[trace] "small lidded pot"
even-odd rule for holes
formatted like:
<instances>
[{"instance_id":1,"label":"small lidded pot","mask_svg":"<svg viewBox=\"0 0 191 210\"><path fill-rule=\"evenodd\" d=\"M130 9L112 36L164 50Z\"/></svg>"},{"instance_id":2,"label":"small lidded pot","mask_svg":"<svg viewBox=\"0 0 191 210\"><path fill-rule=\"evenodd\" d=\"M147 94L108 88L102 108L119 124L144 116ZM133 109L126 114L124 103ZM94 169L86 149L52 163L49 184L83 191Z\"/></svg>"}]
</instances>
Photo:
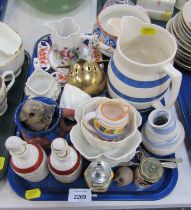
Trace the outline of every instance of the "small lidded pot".
<instances>
[{"instance_id":1,"label":"small lidded pot","mask_svg":"<svg viewBox=\"0 0 191 210\"><path fill-rule=\"evenodd\" d=\"M88 186L91 190L93 192L106 192L108 189L112 179L113 179L114 175L112 170L108 164L102 161L97 161L93 162L89 165L84 174L85 179Z\"/></svg>"},{"instance_id":2,"label":"small lidded pot","mask_svg":"<svg viewBox=\"0 0 191 210\"><path fill-rule=\"evenodd\" d=\"M136 186L141 188L144 189L148 188L153 184L157 182L162 178L164 171L163 167L159 160L158 160L155 158L146 158L142 160L139 166L139 167L136 168L135 174L135 178L134 182Z\"/></svg>"}]
</instances>

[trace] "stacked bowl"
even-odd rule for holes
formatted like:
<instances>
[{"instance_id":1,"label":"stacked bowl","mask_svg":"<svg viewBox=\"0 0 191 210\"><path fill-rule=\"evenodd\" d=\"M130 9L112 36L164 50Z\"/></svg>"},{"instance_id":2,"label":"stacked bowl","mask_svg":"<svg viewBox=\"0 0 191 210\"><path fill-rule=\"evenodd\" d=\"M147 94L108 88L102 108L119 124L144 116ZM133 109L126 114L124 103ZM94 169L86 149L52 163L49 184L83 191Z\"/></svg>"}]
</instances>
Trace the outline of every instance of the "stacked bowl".
<instances>
[{"instance_id":1,"label":"stacked bowl","mask_svg":"<svg viewBox=\"0 0 191 210\"><path fill-rule=\"evenodd\" d=\"M181 67L187 70L190 70L191 72L191 12L191 1L188 1L184 6L182 11L176 14L176 16L170 19L167 24L166 28L175 38L177 42L178 48L175 58L175 63L177 64Z\"/></svg>"},{"instance_id":2,"label":"stacked bowl","mask_svg":"<svg viewBox=\"0 0 191 210\"><path fill-rule=\"evenodd\" d=\"M129 108L130 106L129 117L129 123L127 129L117 141L107 141L102 139L97 135L93 133L84 126L83 119L86 114L90 112L95 111L102 102L106 100L112 100L114 99L110 99L103 97L96 97L90 99L84 103L80 105L80 107L76 110L75 114L75 118L77 122L77 125L73 127L70 133L70 137L72 142L74 146L80 153L84 158L90 161L101 160L106 162L112 167L119 165L121 163L127 162L133 158L136 152L137 147L139 146L142 140L141 135L137 128L142 124L142 119L138 111L132 106L128 104ZM127 104L128 103L124 101L119 99L114 100L123 104Z\"/></svg>"}]
</instances>

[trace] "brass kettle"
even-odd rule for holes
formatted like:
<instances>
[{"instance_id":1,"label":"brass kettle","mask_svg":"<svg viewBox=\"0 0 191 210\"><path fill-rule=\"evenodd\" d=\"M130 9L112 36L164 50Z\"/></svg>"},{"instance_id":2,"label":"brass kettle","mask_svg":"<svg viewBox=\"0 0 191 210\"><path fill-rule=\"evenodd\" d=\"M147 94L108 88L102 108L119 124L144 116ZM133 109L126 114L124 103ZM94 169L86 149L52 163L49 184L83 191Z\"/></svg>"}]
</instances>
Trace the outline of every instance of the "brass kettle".
<instances>
[{"instance_id":1,"label":"brass kettle","mask_svg":"<svg viewBox=\"0 0 191 210\"><path fill-rule=\"evenodd\" d=\"M100 94L104 91L106 83L106 76L102 67L101 69L98 64L95 62L90 62L83 60L79 60L77 63L71 66L70 67L68 75L67 80L68 83L75 86L79 88L85 92L93 96L99 95Z\"/></svg>"}]
</instances>

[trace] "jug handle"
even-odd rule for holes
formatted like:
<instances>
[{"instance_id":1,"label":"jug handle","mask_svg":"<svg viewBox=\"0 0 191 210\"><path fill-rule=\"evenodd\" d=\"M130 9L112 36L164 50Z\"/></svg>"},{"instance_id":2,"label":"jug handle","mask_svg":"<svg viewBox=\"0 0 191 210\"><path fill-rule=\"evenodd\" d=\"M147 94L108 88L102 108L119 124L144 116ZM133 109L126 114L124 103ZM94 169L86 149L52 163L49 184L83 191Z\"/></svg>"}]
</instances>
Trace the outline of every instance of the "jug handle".
<instances>
[{"instance_id":1,"label":"jug handle","mask_svg":"<svg viewBox=\"0 0 191 210\"><path fill-rule=\"evenodd\" d=\"M5 80L5 78L9 75L11 75L11 80L9 84L7 85L6 89L7 93L13 85L15 81L15 76L13 72L14 71L7 71L2 74L2 79Z\"/></svg>"},{"instance_id":2,"label":"jug handle","mask_svg":"<svg viewBox=\"0 0 191 210\"><path fill-rule=\"evenodd\" d=\"M167 109L171 107L175 102L177 98L180 89L182 78L182 74L170 64L168 64L162 67L162 71L166 73L166 74L170 76L171 80L171 92L167 103L165 106L160 102L162 101L156 101L152 106L157 109Z\"/></svg>"},{"instance_id":3,"label":"jug handle","mask_svg":"<svg viewBox=\"0 0 191 210\"><path fill-rule=\"evenodd\" d=\"M95 129L89 124L89 121L95 118L96 118L96 112L90 112L86 114L84 115L86 116L84 116L82 121L85 127L90 131L94 133L96 133Z\"/></svg>"}]
</instances>

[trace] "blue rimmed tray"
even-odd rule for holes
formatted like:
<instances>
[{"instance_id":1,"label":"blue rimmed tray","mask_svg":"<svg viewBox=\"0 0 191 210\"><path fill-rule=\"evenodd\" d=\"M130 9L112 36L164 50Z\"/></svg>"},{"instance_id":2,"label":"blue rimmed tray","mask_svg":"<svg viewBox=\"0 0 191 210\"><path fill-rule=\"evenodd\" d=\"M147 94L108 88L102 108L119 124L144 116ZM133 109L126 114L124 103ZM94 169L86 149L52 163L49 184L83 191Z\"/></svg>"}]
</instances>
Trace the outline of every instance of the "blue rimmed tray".
<instances>
[{"instance_id":1,"label":"blue rimmed tray","mask_svg":"<svg viewBox=\"0 0 191 210\"><path fill-rule=\"evenodd\" d=\"M115 182L112 183L108 191L104 193L98 193L93 196L92 200L97 201L112 201L116 200L121 201L140 200L144 201L161 199L169 195L176 185L178 177L178 169L165 169L164 177L157 183L148 189L143 190L135 186L133 183L125 187L121 187L117 186ZM41 182L37 183L32 183L24 180L14 173L10 166L8 172L8 180L12 188L20 197L25 198L25 194L26 190L38 188L41 190L41 196L33 200L45 201L43 200L53 201L58 200L67 201L69 189L75 188L87 188L83 175L84 171L88 167L89 162L83 159L83 169L81 175L78 180L73 183L69 184L63 184L58 182L50 173L47 178ZM46 48L48 45L48 49L51 45L51 41L49 35L47 35L38 40L35 46L34 50L31 64L29 72L29 76L33 72L35 63L36 65L39 49L44 49L43 52L46 52ZM44 54L42 57L44 66L42 66L44 70L50 73L53 71L47 62L48 60ZM144 120L147 119L148 113L142 113ZM64 136L70 144L69 134L68 133ZM167 157L174 157L174 155L170 155L172 156ZM114 171L116 170L114 167Z\"/></svg>"}]
</instances>

